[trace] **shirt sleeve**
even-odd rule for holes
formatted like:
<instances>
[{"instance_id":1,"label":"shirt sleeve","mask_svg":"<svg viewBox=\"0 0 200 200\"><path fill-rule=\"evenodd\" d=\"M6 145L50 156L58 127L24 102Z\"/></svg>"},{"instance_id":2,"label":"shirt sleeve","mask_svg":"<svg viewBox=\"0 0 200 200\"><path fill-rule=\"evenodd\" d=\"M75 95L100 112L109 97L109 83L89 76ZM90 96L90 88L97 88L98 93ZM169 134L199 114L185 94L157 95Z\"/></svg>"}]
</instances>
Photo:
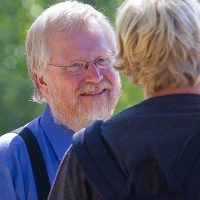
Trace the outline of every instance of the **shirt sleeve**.
<instances>
[{"instance_id":1,"label":"shirt sleeve","mask_svg":"<svg viewBox=\"0 0 200 200\"><path fill-rule=\"evenodd\" d=\"M2 141L3 136L0 141L0 184L0 199L5 199L14 200L21 196L23 194L17 194L17 186L16 182L19 181L20 177L17 175L16 170L18 167L19 169L19 163L16 159L15 153L15 149L10 148L8 144L5 141L5 140Z\"/></svg>"},{"instance_id":2,"label":"shirt sleeve","mask_svg":"<svg viewBox=\"0 0 200 200\"><path fill-rule=\"evenodd\" d=\"M17 199L16 192L14 188L15 188L14 185L13 179L10 168L7 163L1 161L3 160L1 159L0 164L0 181L1 179L0 184L0 199L6 199L13 200ZM0 152L0 157L2 158L2 156Z\"/></svg>"},{"instance_id":3,"label":"shirt sleeve","mask_svg":"<svg viewBox=\"0 0 200 200\"><path fill-rule=\"evenodd\" d=\"M14 200L37 199L37 195L34 181L34 177L33 177L29 159L27 150L25 145L20 137L15 138L16 134L14 133L10 133L8 134L4 134L6 135L0 137L0 200Z\"/></svg>"},{"instance_id":4,"label":"shirt sleeve","mask_svg":"<svg viewBox=\"0 0 200 200\"><path fill-rule=\"evenodd\" d=\"M56 179L51 190L48 200L58 200L56 199L63 200L104 200L101 197L92 186L89 182L85 176L73 151L71 147L70 149L65 156L62 162L56 177Z\"/></svg>"}]
</instances>

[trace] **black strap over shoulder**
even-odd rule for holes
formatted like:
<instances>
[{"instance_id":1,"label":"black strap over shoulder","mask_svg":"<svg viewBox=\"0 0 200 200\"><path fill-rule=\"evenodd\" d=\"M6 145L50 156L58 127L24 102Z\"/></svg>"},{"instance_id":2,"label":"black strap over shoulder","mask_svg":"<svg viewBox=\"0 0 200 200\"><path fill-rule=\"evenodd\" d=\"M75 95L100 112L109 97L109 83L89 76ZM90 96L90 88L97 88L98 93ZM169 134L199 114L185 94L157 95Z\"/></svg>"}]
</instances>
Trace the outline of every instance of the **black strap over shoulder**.
<instances>
[{"instance_id":1,"label":"black strap over shoulder","mask_svg":"<svg viewBox=\"0 0 200 200\"><path fill-rule=\"evenodd\" d=\"M108 150L104 142L100 132L101 128L102 121L98 120L94 122L84 130L80 131L73 136L73 149L86 175L89 179L92 184L100 193L105 200L113 199L117 199L117 198L127 179L122 172Z\"/></svg>"},{"instance_id":2,"label":"black strap over shoulder","mask_svg":"<svg viewBox=\"0 0 200 200\"><path fill-rule=\"evenodd\" d=\"M18 134L24 139L29 155L29 156L31 163L34 177L37 190L38 198L40 200L46 200L50 191L50 184L48 175L43 156L41 150L35 137L31 130L26 127Z\"/></svg>"},{"instance_id":3,"label":"black strap over shoulder","mask_svg":"<svg viewBox=\"0 0 200 200\"><path fill-rule=\"evenodd\" d=\"M197 161L200 156L200 131L197 131L191 139L187 147L183 153L181 157L178 161L174 171L175 173L179 178L182 183L183 183L186 181L188 174L189 171L193 168Z\"/></svg>"},{"instance_id":4,"label":"black strap over shoulder","mask_svg":"<svg viewBox=\"0 0 200 200\"><path fill-rule=\"evenodd\" d=\"M200 167L200 131L198 130L193 136L190 141L186 149L183 153L181 158L177 161L177 166L175 166L175 173L179 178L183 188L187 194L187 199L200 199L199 187L200 185L200 177L199 173Z\"/></svg>"}]
</instances>

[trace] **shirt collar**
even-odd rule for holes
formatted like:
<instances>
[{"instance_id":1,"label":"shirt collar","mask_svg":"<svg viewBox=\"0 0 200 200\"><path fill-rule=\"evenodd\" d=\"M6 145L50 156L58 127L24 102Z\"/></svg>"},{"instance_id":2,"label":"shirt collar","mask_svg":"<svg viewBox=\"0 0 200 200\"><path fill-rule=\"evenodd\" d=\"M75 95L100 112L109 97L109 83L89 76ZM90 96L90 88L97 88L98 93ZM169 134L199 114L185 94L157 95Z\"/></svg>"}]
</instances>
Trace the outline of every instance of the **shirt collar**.
<instances>
[{"instance_id":1,"label":"shirt collar","mask_svg":"<svg viewBox=\"0 0 200 200\"><path fill-rule=\"evenodd\" d=\"M41 117L40 123L46 135L53 147L60 161L63 157L65 152L71 144L72 143L72 139L73 131L66 126L59 124L55 123L55 122L52 115L50 107L47 104L46 106L43 113Z\"/></svg>"}]
</instances>

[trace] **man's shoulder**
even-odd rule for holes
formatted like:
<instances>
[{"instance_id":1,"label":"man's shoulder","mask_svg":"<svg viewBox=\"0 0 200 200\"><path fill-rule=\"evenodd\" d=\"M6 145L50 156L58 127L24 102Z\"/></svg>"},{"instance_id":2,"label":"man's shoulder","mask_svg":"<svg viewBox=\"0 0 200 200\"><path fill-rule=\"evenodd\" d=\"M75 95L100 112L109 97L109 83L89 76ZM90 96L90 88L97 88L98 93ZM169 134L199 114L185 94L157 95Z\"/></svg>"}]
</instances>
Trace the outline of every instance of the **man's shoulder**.
<instances>
[{"instance_id":1,"label":"man's shoulder","mask_svg":"<svg viewBox=\"0 0 200 200\"><path fill-rule=\"evenodd\" d=\"M81 167L80 163L77 158L77 154L75 153L73 148L71 147L67 152L64 157L59 169L58 173L50 194L49 199L49 200L60 199L70 199L68 200L77 199L89 199L92 195L93 199L102 200L102 199L99 194L90 182ZM62 189L65 188L64 190Z\"/></svg>"},{"instance_id":2,"label":"man's shoulder","mask_svg":"<svg viewBox=\"0 0 200 200\"><path fill-rule=\"evenodd\" d=\"M17 153L20 149L24 149L25 145L23 139L17 134L25 127L21 127L17 129L12 131L5 134L0 137L0 156L2 160L5 157L11 156L11 154L13 155Z\"/></svg>"},{"instance_id":3,"label":"man's shoulder","mask_svg":"<svg viewBox=\"0 0 200 200\"><path fill-rule=\"evenodd\" d=\"M5 151L7 149L12 150L18 148L24 148L24 144L25 144L23 139L22 138L19 134L25 127L28 127L33 133L37 133L37 128L35 131L35 127L39 126L37 125L40 117L38 117L24 125L0 136L0 152Z\"/></svg>"}]
</instances>

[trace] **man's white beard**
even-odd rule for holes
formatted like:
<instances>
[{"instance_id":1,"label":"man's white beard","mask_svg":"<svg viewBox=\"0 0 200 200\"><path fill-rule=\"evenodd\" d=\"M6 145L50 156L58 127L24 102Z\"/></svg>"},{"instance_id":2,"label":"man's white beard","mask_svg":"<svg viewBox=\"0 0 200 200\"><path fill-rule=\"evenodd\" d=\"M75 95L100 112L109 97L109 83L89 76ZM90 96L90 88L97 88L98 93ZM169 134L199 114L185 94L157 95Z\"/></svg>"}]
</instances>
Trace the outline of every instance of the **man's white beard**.
<instances>
[{"instance_id":1,"label":"man's white beard","mask_svg":"<svg viewBox=\"0 0 200 200\"><path fill-rule=\"evenodd\" d=\"M111 106L107 101L103 101L93 102L88 105L81 104L80 102L77 104L71 103L70 106L65 105L65 108L61 109L61 107L56 105L52 107L52 112L56 123L65 125L70 128L75 132L86 126L94 120L98 118L105 120L107 119L113 114L114 108L117 102L113 102Z\"/></svg>"},{"instance_id":2,"label":"man's white beard","mask_svg":"<svg viewBox=\"0 0 200 200\"><path fill-rule=\"evenodd\" d=\"M66 98L61 102L57 102L55 98L51 106L52 113L54 117L55 122L59 124L62 124L70 128L75 132L85 127L94 120L100 117L103 121L104 120L108 119L112 115L120 95L121 87L118 88L112 89L111 90L113 91L106 92L105 96L101 97L98 102L97 100L84 103L77 100L78 99L73 99L69 96Z\"/></svg>"},{"instance_id":3,"label":"man's white beard","mask_svg":"<svg viewBox=\"0 0 200 200\"><path fill-rule=\"evenodd\" d=\"M85 109L83 105L81 106L76 105L75 111L72 111L70 108L70 112L68 109L66 112L62 112L65 110L60 111L58 115L55 115L56 122L62 124L66 125L74 131L77 131L86 126L91 122L96 119L98 118L102 118L104 120L110 117L113 111L109 111L111 110L105 105L105 101L104 103L98 103L95 105L90 105L90 107L89 109Z\"/></svg>"}]
</instances>

